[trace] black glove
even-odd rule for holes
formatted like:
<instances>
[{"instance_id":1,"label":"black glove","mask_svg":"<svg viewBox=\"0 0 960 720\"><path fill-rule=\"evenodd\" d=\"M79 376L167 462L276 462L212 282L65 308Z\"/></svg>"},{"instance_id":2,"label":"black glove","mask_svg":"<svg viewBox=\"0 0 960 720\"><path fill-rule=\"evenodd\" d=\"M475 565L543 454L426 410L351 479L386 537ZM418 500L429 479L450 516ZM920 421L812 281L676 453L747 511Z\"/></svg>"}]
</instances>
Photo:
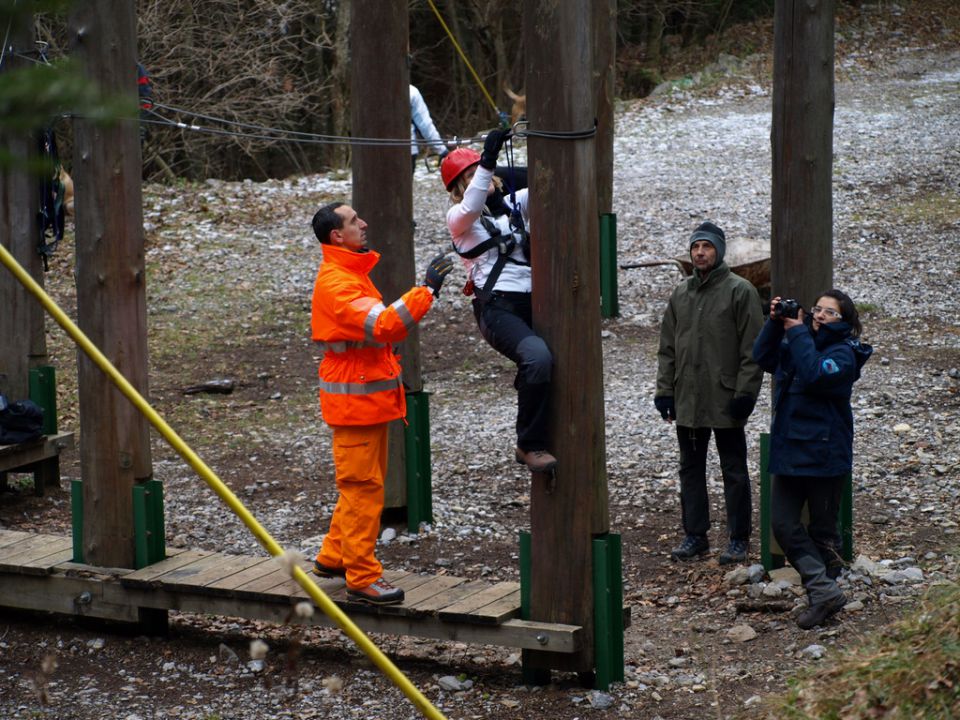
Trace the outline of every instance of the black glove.
<instances>
[{"instance_id":1,"label":"black glove","mask_svg":"<svg viewBox=\"0 0 960 720\"><path fill-rule=\"evenodd\" d=\"M498 156L505 142L512 135L510 130L493 129L487 135L479 164L482 167L489 170L495 170Z\"/></svg>"},{"instance_id":2,"label":"black glove","mask_svg":"<svg viewBox=\"0 0 960 720\"><path fill-rule=\"evenodd\" d=\"M674 401L673 396L660 396L654 398L654 404L664 420L670 421L675 420L676 416Z\"/></svg>"},{"instance_id":3,"label":"black glove","mask_svg":"<svg viewBox=\"0 0 960 720\"><path fill-rule=\"evenodd\" d=\"M438 158L438 162L442 162L447 156L449 154L449 150L445 149L439 153Z\"/></svg>"},{"instance_id":4,"label":"black glove","mask_svg":"<svg viewBox=\"0 0 960 720\"><path fill-rule=\"evenodd\" d=\"M430 288L434 296L438 297L445 278L451 271L453 267L453 262L450 258L443 254L439 254L432 259L426 268L425 281L425 285Z\"/></svg>"},{"instance_id":5,"label":"black glove","mask_svg":"<svg viewBox=\"0 0 960 720\"><path fill-rule=\"evenodd\" d=\"M754 397L747 395L731 398L727 407L727 412L734 420L745 420L750 416L754 409L756 401Z\"/></svg>"}]
</instances>

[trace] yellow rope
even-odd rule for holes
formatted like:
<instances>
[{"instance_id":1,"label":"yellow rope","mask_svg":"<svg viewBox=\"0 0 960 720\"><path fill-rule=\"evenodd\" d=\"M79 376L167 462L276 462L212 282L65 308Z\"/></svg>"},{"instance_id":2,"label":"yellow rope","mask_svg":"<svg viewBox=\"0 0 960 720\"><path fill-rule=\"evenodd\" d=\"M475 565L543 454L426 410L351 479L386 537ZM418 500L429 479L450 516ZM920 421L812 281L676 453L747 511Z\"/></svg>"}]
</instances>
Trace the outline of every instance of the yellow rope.
<instances>
[{"instance_id":1,"label":"yellow rope","mask_svg":"<svg viewBox=\"0 0 960 720\"><path fill-rule=\"evenodd\" d=\"M430 6L436 15L440 23L450 39L458 53L467 67L489 103L499 117L500 111L496 104L482 83L477 73L474 69L449 28L443 19L433 0L427 0Z\"/></svg>"},{"instance_id":2,"label":"yellow rope","mask_svg":"<svg viewBox=\"0 0 960 720\"><path fill-rule=\"evenodd\" d=\"M161 434L167 441L244 523L270 555L276 557L283 555L283 549L234 494L161 417L105 356L69 318L1 243L0 259L17 279L43 306L54 319ZM292 562L291 575L322 611L338 625L388 678L398 687L426 718L433 720L446 720L441 713L318 586L306 572Z\"/></svg>"}]
</instances>

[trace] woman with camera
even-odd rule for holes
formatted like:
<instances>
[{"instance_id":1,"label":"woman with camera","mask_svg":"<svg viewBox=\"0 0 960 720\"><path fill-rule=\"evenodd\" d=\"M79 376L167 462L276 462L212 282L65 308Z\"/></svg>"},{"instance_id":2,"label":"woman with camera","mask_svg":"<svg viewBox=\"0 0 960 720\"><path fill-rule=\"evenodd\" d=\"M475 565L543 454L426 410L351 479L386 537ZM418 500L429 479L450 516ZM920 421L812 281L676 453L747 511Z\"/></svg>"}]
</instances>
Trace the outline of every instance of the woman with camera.
<instances>
[{"instance_id":1,"label":"woman with camera","mask_svg":"<svg viewBox=\"0 0 960 720\"><path fill-rule=\"evenodd\" d=\"M850 401L852 389L873 349L858 340L862 329L854 303L845 293L832 288L821 295L808 316L796 301L773 298L768 319L754 344L753 356L762 369L775 375L773 418L771 432L770 473L775 476L772 491L772 524L775 537L792 566L799 572L810 604L797 618L797 624L805 630L819 625L842 609L847 601L836 581L840 569L838 517L844 477L851 472L853 449L853 417ZM809 509L809 524L805 527L800 516L805 503Z\"/></svg>"}]
</instances>

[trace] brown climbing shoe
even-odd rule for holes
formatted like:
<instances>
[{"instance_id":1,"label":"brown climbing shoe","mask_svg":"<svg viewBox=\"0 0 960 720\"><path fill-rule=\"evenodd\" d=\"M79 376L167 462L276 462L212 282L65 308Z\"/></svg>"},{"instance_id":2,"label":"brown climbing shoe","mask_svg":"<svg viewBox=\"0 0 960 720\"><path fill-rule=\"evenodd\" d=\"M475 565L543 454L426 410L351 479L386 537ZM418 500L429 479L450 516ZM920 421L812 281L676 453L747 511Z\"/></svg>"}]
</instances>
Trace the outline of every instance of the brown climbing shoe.
<instances>
[{"instance_id":1,"label":"brown climbing shoe","mask_svg":"<svg viewBox=\"0 0 960 720\"><path fill-rule=\"evenodd\" d=\"M515 454L516 460L519 464L523 464L527 466L530 471L537 473L548 472L554 469L557 464L556 458L551 454L544 450L538 450L524 451L518 447Z\"/></svg>"}]
</instances>

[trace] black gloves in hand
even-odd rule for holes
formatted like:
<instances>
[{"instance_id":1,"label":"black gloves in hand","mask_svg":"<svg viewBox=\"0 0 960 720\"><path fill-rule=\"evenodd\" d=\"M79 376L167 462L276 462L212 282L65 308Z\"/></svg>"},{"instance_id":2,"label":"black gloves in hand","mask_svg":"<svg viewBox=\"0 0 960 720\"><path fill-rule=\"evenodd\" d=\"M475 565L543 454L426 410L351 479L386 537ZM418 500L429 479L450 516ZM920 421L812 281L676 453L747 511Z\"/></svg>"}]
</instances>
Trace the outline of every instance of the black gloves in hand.
<instances>
[{"instance_id":1,"label":"black gloves in hand","mask_svg":"<svg viewBox=\"0 0 960 720\"><path fill-rule=\"evenodd\" d=\"M492 170L496 168L497 160L499 154L505 142L511 135L511 130L494 129L488 133L485 142L479 165L485 169Z\"/></svg>"},{"instance_id":2,"label":"black gloves in hand","mask_svg":"<svg viewBox=\"0 0 960 720\"><path fill-rule=\"evenodd\" d=\"M734 420L746 420L750 415L754 409L756 400L753 396L745 395L743 396L735 397L730 400L727 407L727 412Z\"/></svg>"},{"instance_id":3,"label":"black gloves in hand","mask_svg":"<svg viewBox=\"0 0 960 720\"><path fill-rule=\"evenodd\" d=\"M445 278L451 271L453 267L453 262L450 258L443 254L439 254L432 259L426 268L425 285L432 290L434 296L438 297Z\"/></svg>"},{"instance_id":4,"label":"black gloves in hand","mask_svg":"<svg viewBox=\"0 0 960 720\"><path fill-rule=\"evenodd\" d=\"M670 421L675 420L676 416L674 401L674 397L669 396L654 397L654 404L664 420Z\"/></svg>"}]
</instances>

